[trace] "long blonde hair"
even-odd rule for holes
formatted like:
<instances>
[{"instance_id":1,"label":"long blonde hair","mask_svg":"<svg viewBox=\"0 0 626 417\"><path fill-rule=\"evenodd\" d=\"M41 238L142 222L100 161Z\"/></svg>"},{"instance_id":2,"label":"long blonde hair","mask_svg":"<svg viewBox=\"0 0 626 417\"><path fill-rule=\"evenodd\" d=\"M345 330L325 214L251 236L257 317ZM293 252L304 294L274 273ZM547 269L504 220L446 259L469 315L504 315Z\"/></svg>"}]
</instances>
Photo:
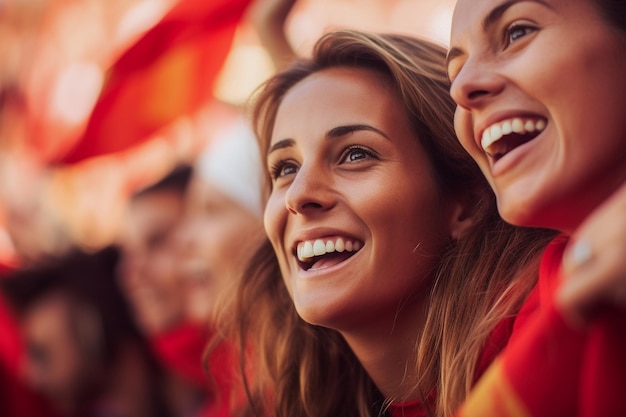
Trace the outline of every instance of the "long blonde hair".
<instances>
[{"instance_id":1,"label":"long blonde hair","mask_svg":"<svg viewBox=\"0 0 626 417\"><path fill-rule=\"evenodd\" d=\"M418 389L424 398L434 391L438 395L430 410L432 415L449 416L463 399L474 381L477 362L492 329L504 317L515 314L536 279L536 258L553 233L515 227L505 224L498 215L493 195L476 164L457 142L453 127L454 103L449 95L449 84L445 67L445 49L428 41L400 35L378 35L350 30L326 34L317 42L311 59L298 61L266 82L254 97L252 117L262 155L267 151L278 108L285 94L297 83L315 72L332 67L362 68L376 71L388 79L402 101L418 138L432 159L442 194L464 193L471 202L475 225L466 235L450 244L442 259L431 294L432 301L417 349L414 365L420 377ZM240 365L246 381L249 404L245 414L262 416L291 417L372 416L384 414L386 403L400 399L384 399L339 333L333 330L308 324L299 318L282 279L275 255L269 242L265 242L253 258L237 292L231 329L235 331L241 348ZM269 174L266 183L270 187Z\"/></svg>"}]
</instances>

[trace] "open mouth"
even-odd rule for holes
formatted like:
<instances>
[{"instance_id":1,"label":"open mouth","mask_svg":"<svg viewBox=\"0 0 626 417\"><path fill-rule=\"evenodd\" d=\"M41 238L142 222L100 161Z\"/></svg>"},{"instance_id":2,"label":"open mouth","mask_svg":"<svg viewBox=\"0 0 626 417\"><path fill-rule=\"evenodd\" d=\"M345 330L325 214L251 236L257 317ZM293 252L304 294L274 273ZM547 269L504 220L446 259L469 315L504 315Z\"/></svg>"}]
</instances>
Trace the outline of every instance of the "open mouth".
<instances>
[{"instance_id":1,"label":"open mouth","mask_svg":"<svg viewBox=\"0 0 626 417\"><path fill-rule=\"evenodd\" d=\"M501 158L512 150L536 138L546 127L547 123L546 119L536 117L534 118L517 118L507 119L493 124L484 130L481 139L481 145L484 151L496 161Z\"/></svg>"},{"instance_id":2,"label":"open mouth","mask_svg":"<svg viewBox=\"0 0 626 417\"><path fill-rule=\"evenodd\" d=\"M363 247L362 242L350 239L338 237L339 238L318 239L299 242L295 251L300 266L303 270L308 271L312 269L318 269L330 267L338 264L346 260L351 257Z\"/></svg>"},{"instance_id":3,"label":"open mouth","mask_svg":"<svg viewBox=\"0 0 626 417\"><path fill-rule=\"evenodd\" d=\"M205 285L210 279L211 273L210 269L207 264L203 261L191 260L183 261L181 264L180 276L183 282L187 285Z\"/></svg>"}]
</instances>

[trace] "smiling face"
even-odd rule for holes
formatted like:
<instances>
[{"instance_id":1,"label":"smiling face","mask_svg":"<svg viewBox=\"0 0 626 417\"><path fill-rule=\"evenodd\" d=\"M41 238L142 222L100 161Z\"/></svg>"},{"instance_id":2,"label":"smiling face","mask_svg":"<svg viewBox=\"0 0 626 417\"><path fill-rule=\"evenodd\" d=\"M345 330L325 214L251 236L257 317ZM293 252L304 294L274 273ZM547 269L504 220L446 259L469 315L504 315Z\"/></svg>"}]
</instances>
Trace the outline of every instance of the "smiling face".
<instances>
[{"instance_id":1,"label":"smiling face","mask_svg":"<svg viewBox=\"0 0 626 417\"><path fill-rule=\"evenodd\" d=\"M196 322L205 323L213 319L211 315L219 298L229 286L239 278L249 258L263 236L261 220L233 200L213 184L196 175L192 178L188 191L186 213L176 233L175 240L179 276L181 280L184 293L184 303L187 317Z\"/></svg>"},{"instance_id":2,"label":"smiling face","mask_svg":"<svg viewBox=\"0 0 626 417\"><path fill-rule=\"evenodd\" d=\"M33 305L23 318L22 325L26 347L25 374L28 383L35 389L41 392L63 410L71 413L77 408L82 398L83 393L93 386L91 376L98 365L92 356L82 346L73 325L72 315L73 311L68 298L60 294L53 294L45 297Z\"/></svg>"},{"instance_id":3,"label":"smiling face","mask_svg":"<svg viewBox=\"0 0 626 417\"><path fill-rule=\"evenodd\" d=\"M175 256L171 237L183 212L183 195L178 191L166 189L147 193L136 197L131 203L122 241L124 252L120 270L121 285L132 306L136 319L145 331L161 331L180 318L182 311L182 297L178 280L174 271L178 260Z\"/></svg>"},{"instance_id":4,"label":"smiling face","mask_svg":"<svg viewBox=\"0 0 626 417\"><path fill-rule=\"evenodd\" d=\"M626 179L626 53L626 34L606 21L592 0L528 0L516 1L488 0L482 1L458 0L453 19L448 71L452 80L451 94L458 105L455 121L457 134L463 145L478 163L495 191L501 216L513 224L554 228L567 232L574 230L589 212L601 202Z\"/></svg>"},{"instance_id":5,"label":"smiling face","mask_svg":"<svg viewBox=\"0 0 626 417\"><path fill-rule=\"evenodd\" d=\"M276 253L284 280L299 314L305 321L342 331L357 326L371 326L374 321L391 322L400 311L424 309L424 289L428 288L442 249L451 235L452 202L445 205L428 156L420 144L399 99L381 74L362 69L330 68L309 76L290 89L278 109L266 161L272 177L272 188L265 212L265 228Z\"/></svg>"}]
</instances>

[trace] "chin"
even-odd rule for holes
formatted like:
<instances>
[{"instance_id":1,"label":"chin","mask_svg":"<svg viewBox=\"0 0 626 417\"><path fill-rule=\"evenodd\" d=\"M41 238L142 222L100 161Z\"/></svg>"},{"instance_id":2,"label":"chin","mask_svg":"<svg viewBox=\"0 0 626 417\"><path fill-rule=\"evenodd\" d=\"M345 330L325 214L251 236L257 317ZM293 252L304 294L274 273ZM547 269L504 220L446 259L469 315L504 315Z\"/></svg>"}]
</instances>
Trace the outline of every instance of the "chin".
<instances>
[{"instance_id":1,"label":"chin","mask_svg":"<svg viewBox=\"0 0 626 417\"><path fill-rule=\"evenodd\" d=\"M328 321L328 312L318 306L310 308L303 306L296 306L296 311L299 317L303 320L309 324L314 325L327 327Z\"/></svg>"},{"instance_id":2,"label":"chin","mask_svg":"<svg viewBox=\"0 0 626 417\"><path fill-rule=\"evenodd\" d=\"M570 229L567 224L568 217L561 209L551 206L548 201L543 204L538 204L534 201L526 199L517 199L515 200L509 200L505 205L498 199L498 210L501 216L506 222L515 226L526 227L532 227L565 231Z\"/></svg>"},{"instance_id":3,"label":"chin","mask_svg":"<svg viewBox=\"0 0 626 417\"><path fill-rule=\"evenodd\" d=\"M509 200L504 203L502 199L498 199L497 205L499 214L507 223L518 226L530 226L533 222L533 211L529 210L529 206L526 202L518 200L514 201Z\"/></svg>"},{"instance_id":4,"label":"chin","mask_svg":"<svg viewBox=\"0 0 626 417\"><path fill-rule=\"evenodd\" d=\"M324 327L333 329L337 329L339 320L341 314L337 314L330 306L323 306L318 303L314 305L305 306L301 305L296 306L297 314L306 322L311 325Z\"/></svg>"}]
</instances>

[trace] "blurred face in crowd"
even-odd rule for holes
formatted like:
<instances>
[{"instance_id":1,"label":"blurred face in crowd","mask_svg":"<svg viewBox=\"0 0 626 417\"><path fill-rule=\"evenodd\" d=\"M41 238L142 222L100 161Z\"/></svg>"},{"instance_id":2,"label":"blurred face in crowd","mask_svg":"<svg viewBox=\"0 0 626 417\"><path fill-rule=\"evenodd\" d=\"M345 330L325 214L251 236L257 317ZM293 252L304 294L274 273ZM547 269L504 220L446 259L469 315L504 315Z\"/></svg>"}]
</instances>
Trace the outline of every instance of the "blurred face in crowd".
<instances>
[{"instance_id":1,"label":"blurred face in crowd","mask_svg":"<svg viewBox=\"0 0 626 417\"><path fill-rule=\"evenodd\" d=\"M176 237L179 248L179 258L180 276L185 293L186 315L194 321L204 323L211 319L211 315L221 294L239 278L252 254L262 240L263 232L261 220L234 200L219 188L195 174L188 189L187 210L184 220Z\"/></svg>"},{"instance_id":2,"label":"blurred face in crowd","mask_svg":"<svg viewBox=\"0 0 626 417\"><path fill-rule=\"evenodd\" d=\"M124 253L121 270L122 276L122 286L133 308L136 317L143 328L149 331L161 331L180 318L182 311L182 296L178 279L176 275L176 256L173 252L175 248L172 242L172 234L184 212L184 198L181 193L171 190L159 190L141 195L132 200L126 219L122 241Z\"/></svg>"},{"instance_id":3,"label":"blurred face in crowd","mask_svg":"<svg viewBox=\"0 0 626 417\"><path fill-rule=\"evenodd\" d=\"M626 36L623 29L611 22L596 0L536 0L514 1L492 0L480 1L458 0L453 19L448 70L452 82L451 93L458 106L454 126L462 144L477 162L494 189L501 215L512 224L548 227L570 232L577 227L584 217L626 179L626 56Z\"/></svg>"},{"instance_id":4,"label":"blurred face in crowd","mask_svg":"<svg viewBox=\"0 0 626 417\"><path fill-rule=\"evenodd\" d=\"M84 392L88 390L92 383L93 367L89 365L98 359L91 357L85 348L91 341L84 337L79 337L76 328L77 318L72 316L77 313L70 308L70 301L65 297L59 294L54 294L43 298L35 304L27 311L22 320L22 326L26 348L25 369L25 376L30 385L36 390L42 393L56 404L61 410L70 411L78 407Z\"/></svg>"},{"instance_id":5,"label":"blurred face in crowd","mask_svg":"<svg viewBox=\"0 0 626 417\"><path fill-rule=\"evenodd\" d=\"M343 331L368 328L380 322L387 330L397 317L398 309L422 313L427 292L442 249L451 235L453 204L445 201L435 178L429 156L420 143L400 99L381 74L365 69L331 68L310 75L289 90L278 109L267 156L267 163L272 179L272 188L265 212L265 229L277 255L283 277L299 315L308 322Z\"/></svg>"}]
</instances>

